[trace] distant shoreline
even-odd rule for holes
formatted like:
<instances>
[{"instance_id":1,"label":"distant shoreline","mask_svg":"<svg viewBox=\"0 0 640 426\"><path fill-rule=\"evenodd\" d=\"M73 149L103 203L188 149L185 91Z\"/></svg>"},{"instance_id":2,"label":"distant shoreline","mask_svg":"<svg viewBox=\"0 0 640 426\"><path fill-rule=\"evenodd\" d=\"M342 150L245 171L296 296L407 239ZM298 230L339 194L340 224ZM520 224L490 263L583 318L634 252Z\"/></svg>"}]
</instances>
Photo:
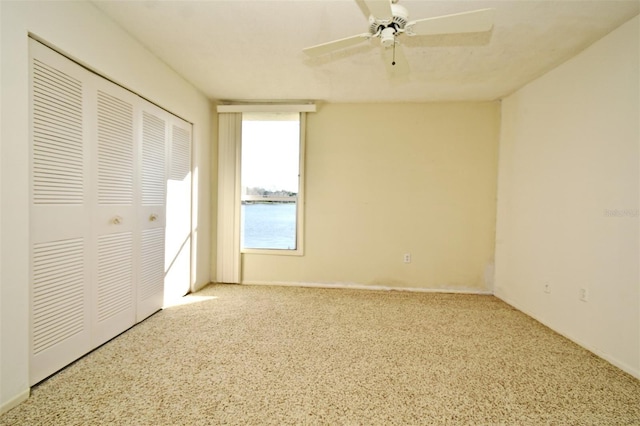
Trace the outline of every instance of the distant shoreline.
<instances>
[{"instance_id":1,"label":"distant shoreline","mask_svg":"<svg viewBox=\"0 0 640 426\"><path fill-rule=\"evenodd\" d=\"M245 200L241 201L242 206L243 205L264 204L295 204L296 200L287 201L277 200L270 200L266 199L264 200Z\"/></svg>"}]
</instances>

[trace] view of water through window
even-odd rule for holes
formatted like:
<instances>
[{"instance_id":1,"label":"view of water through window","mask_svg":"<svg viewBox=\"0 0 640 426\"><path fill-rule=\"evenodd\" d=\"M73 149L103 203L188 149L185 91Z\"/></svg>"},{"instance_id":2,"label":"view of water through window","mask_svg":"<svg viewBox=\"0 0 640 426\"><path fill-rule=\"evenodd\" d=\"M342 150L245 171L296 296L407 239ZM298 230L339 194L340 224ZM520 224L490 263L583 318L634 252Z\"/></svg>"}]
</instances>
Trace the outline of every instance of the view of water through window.
<instances>
[{"instance_id":1,"label":"view of water through window","mask_svg":"<svg viewBox=\"0 0 640 426\"><path fill-rule=\"evenodd\" d=\"M241 177L241 245L243 249L262 249L297 250L297 217L299 182L300 130L299 113L244 113L243 117L242 130Z\"/></svg>"},{"instance_id":2,"label":"view of water through window","mask_svg":"<svg viewBox=\"0 0 640 426\"><path fill-rule=\"evenodd\" d=\"M278 249L291 250L296 248L296 203L270 203L246 204L242 205L242 214L244 226L242 234L243 239L242 246L260 249Z\"/></svg>"}]
</instances>

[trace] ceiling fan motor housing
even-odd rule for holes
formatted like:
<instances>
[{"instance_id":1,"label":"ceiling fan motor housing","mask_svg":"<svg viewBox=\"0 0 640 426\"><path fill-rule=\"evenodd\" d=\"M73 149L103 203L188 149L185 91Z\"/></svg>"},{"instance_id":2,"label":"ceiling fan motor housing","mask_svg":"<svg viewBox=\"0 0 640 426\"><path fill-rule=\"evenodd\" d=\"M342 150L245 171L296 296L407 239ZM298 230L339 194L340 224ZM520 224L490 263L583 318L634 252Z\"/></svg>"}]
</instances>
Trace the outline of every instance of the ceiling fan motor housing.
<instances>
[{"instance_id":1,"label":"ceiling fan motor housing","mask_svg":"<svg viewBox=\"0 0 640 426\"><path fill-rule=\"evenodd\" d=\"M408 12L406 8L393 2L391 5L392 15L390 18L370 17L370 26L369 31L373 36L380 35L382 46L389 47L395 43L395 37L399 30L403 30L408 22Z\"/></svg>"}]
</instances>

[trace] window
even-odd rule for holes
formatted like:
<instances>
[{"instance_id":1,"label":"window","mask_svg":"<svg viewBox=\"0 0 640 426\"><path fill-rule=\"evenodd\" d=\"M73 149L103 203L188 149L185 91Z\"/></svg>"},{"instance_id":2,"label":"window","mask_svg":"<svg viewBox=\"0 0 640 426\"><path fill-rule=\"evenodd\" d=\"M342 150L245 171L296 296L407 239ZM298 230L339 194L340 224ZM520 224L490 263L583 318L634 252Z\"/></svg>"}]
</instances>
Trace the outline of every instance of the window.
<instances>
[{"instance_id":1,"label":"window","mask_svg":"<svg viewBox=\"0 0 640 426\"><path fill-rule=\"evenodd\" d=\"M304 148L303 139L304 129L303 114L297 113L265 112L243 113L242 118L241 163L241 248L244 253L259 253L265 251L272 254L276 250L284 254L302 254L302 163Z\"/></svg>"}]
</instances>

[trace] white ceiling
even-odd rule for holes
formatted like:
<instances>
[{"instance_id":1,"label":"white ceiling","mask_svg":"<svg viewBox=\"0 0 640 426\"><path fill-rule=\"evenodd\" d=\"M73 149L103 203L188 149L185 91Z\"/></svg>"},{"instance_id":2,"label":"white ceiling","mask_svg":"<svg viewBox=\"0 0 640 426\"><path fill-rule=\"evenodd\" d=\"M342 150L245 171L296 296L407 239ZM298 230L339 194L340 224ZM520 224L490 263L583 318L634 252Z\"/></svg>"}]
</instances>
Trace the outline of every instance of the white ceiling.
<instances>
[{"instance_id":1,"label":"white ceiling","mask_svg":"<svg viewBox=\"0 0 640 426\"><path fill-rule=\"evenodd\" d=\"M378 40L365 41L361 45L322 57L308 58L302 48L366 32L369 24L354 0L255 0L163 1L111 1L93 0L94 4L177 72L212 99L225 100L312 100L332 102L408 102L500 99L563 62L640 12L640 0L601 0L597 1L557 0L534 1L512 0L485 1L481 0L462 1L400 0L399 4L408 8L411 20L491 7L496 10L493 31L486 33L400 38L411 72L406 79L389 79Z\"/></svg>"}]
</instances>

